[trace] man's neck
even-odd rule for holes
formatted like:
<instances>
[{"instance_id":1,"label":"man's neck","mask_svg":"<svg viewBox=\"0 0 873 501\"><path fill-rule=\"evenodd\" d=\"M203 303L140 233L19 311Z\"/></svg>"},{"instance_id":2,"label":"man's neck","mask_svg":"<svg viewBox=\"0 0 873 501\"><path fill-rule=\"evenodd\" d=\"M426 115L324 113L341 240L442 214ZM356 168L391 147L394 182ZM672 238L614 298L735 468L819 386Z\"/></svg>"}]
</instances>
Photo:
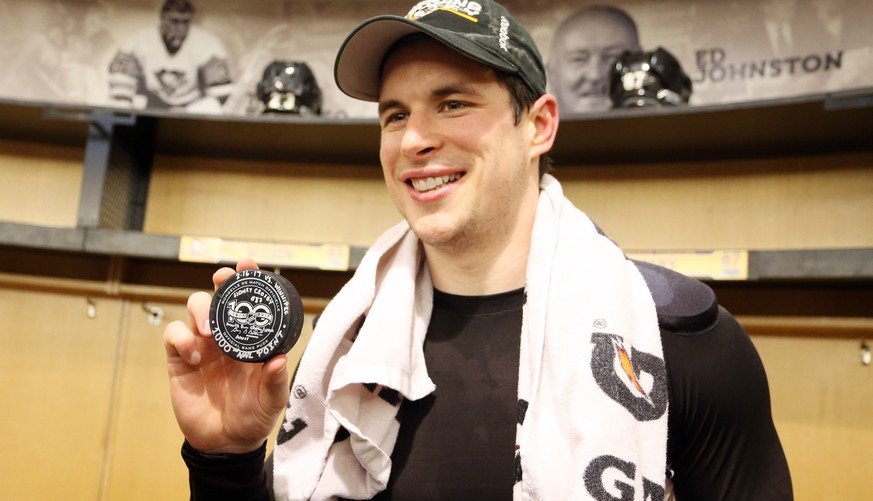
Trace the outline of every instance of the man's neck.
<instances>
[{"instance_id":1,"label":"man's neck","mask_svg":"<svg viewBox=\"0 0 873 501\"><path fill-rule=\"evenodd\" d=\"M435 288L443 292L460 295L484 295L500 293L521 288L525 283L527 263L530 247L530 240L532 225L532 220L529 225L522 225L505 238L490 242L491 245L460 250L440 249L425 245L424 250Z\"/></svg>"}]
</instances>

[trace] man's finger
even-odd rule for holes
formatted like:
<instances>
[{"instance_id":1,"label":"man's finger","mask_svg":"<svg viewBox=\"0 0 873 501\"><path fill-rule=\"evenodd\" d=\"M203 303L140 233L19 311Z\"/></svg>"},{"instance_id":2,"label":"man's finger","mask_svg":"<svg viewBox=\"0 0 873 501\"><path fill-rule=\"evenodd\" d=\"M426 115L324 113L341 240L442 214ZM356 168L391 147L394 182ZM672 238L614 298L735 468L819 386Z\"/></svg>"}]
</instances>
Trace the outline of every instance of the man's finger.
<instances>
[{"instance_id":1,"label":"man's finger","mask_svg":"<svg viewBox=\"0 0 873 501\"><path fill-rule=\"evenodd\" d=\"M252 259L243 259L237 263L236 270L229 267L223 267L217 270L213 275L213 283L216 290L219 287L231 276L236 272L251 269L259 269L258 265Z\"/></svg>"},{"instance_id":2,"label":"man's finger","mask_svg":"<svg viewBox=\"0 0 873 501\"><path fill-rule=\"evenodd\" d=\"M243 259L237 263L236 271L241 271L251 269L260 269L256 262L250 259Z\"/></svg>"},{"instance_id":3,"label":"man's finger","mask_svg":"<svg viewBox=\"0 0 873 501\"><path fill-rule=\"evenodd\" d=\"M176 320L169 323L164 331L164 341L168 362L179 359L190 365L197 365L201 359L201 354L197 348L198 344L195 334L181 321Z\"/></svg>"},{"instance_id":4,"label":"man's finger","mask_svg":"<svg viewBox=\"0 0 873 501\"><path fill-rule=\"evenodd\" d=\"M212 296L205 292L199 291L190 295L187 304L190 320L191 318L192 329L201 336L211 336L211 329L209 323L209 318Z\"/></svg>"},{"instance_id":5,"label":"man's finger","mask_svg":"<svg viewBox=\"0 0 873 501\"><path fill-rule=\"evenodd\" d=\"M229 267L223 267L215 271L212 278L215 290L219 288L222 283L235 273L235 270Z\"/></svg>"},{"instance_id":6,"label":"man's finger","mask_svg":"<svg viewBox=\"0 0 873 501\"><path fill-rule=\"evenodd\" d=\"M289 390L288 369L288 360L286 355L280 354L264 363L261 372L261 394L262 404L264 407L273 411L277 411L285 407L287 403Z\"/></svg>"}]
</instances>

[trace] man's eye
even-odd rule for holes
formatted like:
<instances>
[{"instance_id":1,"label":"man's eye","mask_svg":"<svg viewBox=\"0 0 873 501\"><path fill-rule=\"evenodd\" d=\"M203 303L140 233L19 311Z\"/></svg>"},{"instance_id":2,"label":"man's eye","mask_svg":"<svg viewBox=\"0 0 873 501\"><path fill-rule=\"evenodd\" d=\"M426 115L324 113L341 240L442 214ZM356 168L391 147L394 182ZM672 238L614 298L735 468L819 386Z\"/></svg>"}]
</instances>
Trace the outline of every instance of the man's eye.
<instances>
[{"instance_id":1,"label":"man's eye","mask_svg":"<svg viewBox=\"0 0 873 501\"><path fill-rule=\"evenodd\" d=\"M385 125L401 121L406 119L408 115L404 112L397 112L388 114L384 117L383 121Z\"/></svg>"},{"instance_id":2,"label":"man's eye","mask_svg":"<svg viewBox=\"0 0 873 501\"><path fill-rule=\"evenodd\" d=\"M444 104L444 108L448 111L452 111L459 110L463 108L464 108L464 104L460 102L456 101L449 101Z\"/></svg>"},{"instance_id":3,"label":"man's eye","mask_svg":"<svg viewBox=\"0 0 873 501\"><path fill-rule=\"evenodd\" d=\"M570 61L574 63L580 64L584 64L589 62L591 57L587 54L583 54L585 55L577 55L571 58Z\"/></svg>"},{"instance_id":4,"label":"man's eye","mask_svg":"<svg viewBox=\"0 0 873 501\"><path fill-rule=\"evenodd\" d=\"M615 50L605 51L602 56L605 61L608 62L616 61L623 53L623 49L619 49Z\"/></svg>"}]
</instances>

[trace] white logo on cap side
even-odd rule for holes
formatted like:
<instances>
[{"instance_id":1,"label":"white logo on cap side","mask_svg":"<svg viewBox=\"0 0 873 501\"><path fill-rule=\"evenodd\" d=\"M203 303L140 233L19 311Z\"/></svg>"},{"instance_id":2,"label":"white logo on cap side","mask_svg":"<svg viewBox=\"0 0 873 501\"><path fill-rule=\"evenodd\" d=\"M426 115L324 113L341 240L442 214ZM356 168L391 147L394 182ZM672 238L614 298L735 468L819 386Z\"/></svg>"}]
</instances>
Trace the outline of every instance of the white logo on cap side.
<instances>
[{"instance_id":1,"label":"white logo on cap side","mask_svg":"<svg viewBox=\"0 0 873 501\"><path fill-rule=\"evenodd\" d=\"M500 28L499 33L499 45L504 51L508 51L509 29L510 22L505 16L501 16Z\"/></svg>"}]
</instances>

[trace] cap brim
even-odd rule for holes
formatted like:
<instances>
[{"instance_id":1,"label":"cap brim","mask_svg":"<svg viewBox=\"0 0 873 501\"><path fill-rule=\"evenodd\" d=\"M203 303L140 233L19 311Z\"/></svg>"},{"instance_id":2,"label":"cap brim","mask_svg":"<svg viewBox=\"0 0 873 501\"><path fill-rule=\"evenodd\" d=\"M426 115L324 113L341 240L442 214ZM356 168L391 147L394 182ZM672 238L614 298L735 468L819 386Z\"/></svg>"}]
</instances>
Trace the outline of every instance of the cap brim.
<instances>
[{"instance_id":1,"label":"cap brim","mask_svg":"<svg viewBox=\"0 0 873 501\"><path fill-rule=\"evenodd\" d=\"M423 33L467 56L489 66L513 73L517 73L517 68L490 53L487 49L452 31L433 27L398 16L385 15L369 19L357 27L345 40L339 50L335 64L334 72L335 80L341 91L354 98L375 102L379 100L382 66L388 51L400 40L412 34Z\"/></svg>"}]
</instances>

